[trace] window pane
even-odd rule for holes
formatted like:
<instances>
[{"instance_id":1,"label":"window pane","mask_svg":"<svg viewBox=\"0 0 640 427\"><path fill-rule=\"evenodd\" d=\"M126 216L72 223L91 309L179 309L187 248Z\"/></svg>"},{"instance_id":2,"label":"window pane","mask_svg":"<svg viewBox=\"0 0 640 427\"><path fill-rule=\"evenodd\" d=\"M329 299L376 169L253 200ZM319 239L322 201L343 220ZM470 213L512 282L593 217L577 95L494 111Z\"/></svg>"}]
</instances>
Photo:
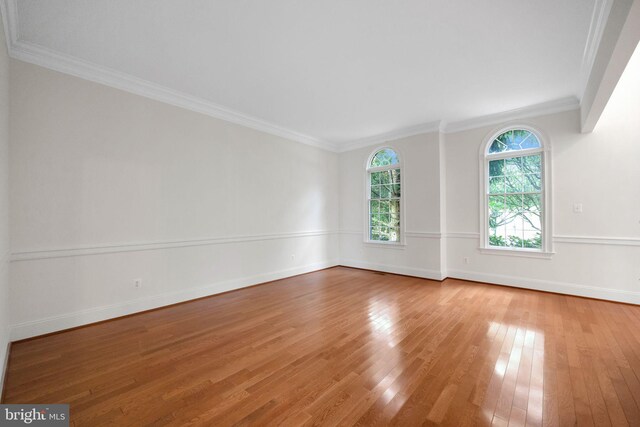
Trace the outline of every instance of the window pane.
<instances>
[{"instance_id":1,"label":"window pane","mask_svg":"<svg viewBox=\"0 0 640 427\"><path fill-rule=\"evenodd\" d=\"M493 177L489 178L489 193L493 194L500 193L504 193L505 189L504 177L500 176L501 177Z\"/></svg>"},{"instance_id":2,"label":"window pane","mask_svg":"<svg viewBox=\"0 0 640 427\"><path fill-rule=\"evenodd\" d=\"M369 239L377 241L399 241L400 219L400 203L399 199L401 195L401 170L398 168L393 169L371 172L369 179L370 184L369 217ZM377 151L372 160L371 167L391 166L395 164L399 163L396 153L389 149Z\"/></svg>"},{"instance_id":3,"label":"window pane","mask_svg":"<svg viewBox=\"0 0 640 427\"><path fill-rule=\"evenodd\" d=\"M391 165L399 163L398 156L393 150L389 149L384 149L377 152L374 156L371 162L371 167L377 167Z\"/></svg>"},{"instance_id":4,"label":"window pane","mask_svg":"<svg viewBox=\"0 0 640 427\"><path fill-rule=\"evenodd\" d=\"M541 144L540 142L534 134L526 130L517 129L505 132L497 137L492 143L489 149L488 153L491 154L509 151L514 151L527 149L540 148Z\"/></svg>"},{"instance_id":5,"label":"window pane","mask_svg":"<svg viewBox=\"0 0 640 427\"><path fill-rule=\"evenodd\" d=\"M514 157L512 158L504 159L505 163L504 168L504 175L508 176L513 175L517 175L522 174L522 157Z\"/></svg>"},{"instance_id":6,"label":"window pane","mask_svg":"<svg viewBox=\"0 0 640 427\"><path fill-rule=\"evenodd\" d=\"M371 185L377 185L381 183L381 176L382 172L374 172L372 173L371 174Z\"/></svg>"},{"instance_id":7,"label":"window pane","mask_svg":"<svg viewBox=\"0 0 640 427\"><path fill-rule=\"evenodd\" d=\"M380 235L379 228L375 227L374 227L370 229L370 239L373 240L380 240Z\"/></svg>"},{"instance_id":8,"label":"window pane","mask_svg":"<svg viewBox=\"0 0 640 427\"><path fill-rule=\"evenodd\" d=\"M488 192L488 229L489 245L505 247L538 249L542 249L542 191L543 185L542 178L542 153L528 156L515 156L505 159L489 161ZM504 133L495 139L490 148L489 153L495 153L541 147L540 141L530 132L523 130L513 130Z\"/></svg>"},{"instance_id":9,"label":"window pane","mask_svg":"<svg viewBox=\"0 0 640 427\"><path fill-rule=\"evenodd\" d=\"M400 196L400 184L393 184L392 188L392 192L391 197L399 198Z\"/></svg>"},{"instance_id":10,"label":"window pane","mask_svg":"<svg viewBox=\"0 0 640 427\"><path fill-rule=\"evenodd\" d=\"M520 174L513 173L505 177L505 193L520 193L524 191L524 176Z\"/></svg>"},{"instance_id":11,"label":"window pane","mask_svg":"<svg viewBox=\"0 0 640 427\"><path fill-rule=\"evenodd\" d=\"M498 139L497 139L495 140L494 140L489 149L490 154L494 153L498 153L506 150L506 144Z\"/></svg>"},{"instance_id":12,"label":"window pane","mask_svg":"<svg viewBox=\"0 0 640 427\"><path fill-rule=\"evenodd\" d=\"M391 214L390 217L390 225L394 227L395 228L399 228L400 224L400 219L398 214Z\"/></svg>"},{"instance_id":13,"label":"window pane","mask_svg":"<svg viewBox=\"0 0 640 427\"><path fill-rule=\"evenodd\" d=\"M522 157L522 167L523 173L542 173L542 157L540 153L535 155Z\"/></svg>"},{"instance_id":14,"label":"window pane","mask_svg":"<svg viewBox=\"0 0 640 427\"><path fill-rule=\"evenodd\" d=\"M373 227L379 227L381 224L380 218L380 214L371 214L370 219L370 226Z\"/></svg>"},{"instance_id":15,"label":"window pane","mask_svg":"<svg viewBox=\"0 0 640 427\"><path fill-rule=\"evenodd\" d=\"M523 248L523 220L521 214L517 213L507 225L506 231L507 233L507 246L512 247L519 248Z\"/></svg>"},{"instance_id":16,"label":"window pane","mask_svg":"<svg viewBox=\"0 0 640 427\"><path fill-rule=\"evenodd\" d=\"M540 249L542 246L541 230L542 232L541 213L541 194L529 194L523 196L523 247Z\"/></svg>"},{"instance_id":17,"label":"window pane","mask_svg":"<svg viewBox=\"0 0 640 427\"><path fill-rule=\"evenodd\" d=\"M541 194L519 194L517 195L495 196L489 196L489 243L493 246L505 246L517 248L534 248L538 249L542 248L541 231Z\"/></svg>"},{"instance_id":18,"label":"window pane","mask_svg":"<svg viewBox=\"0 0 640 427\"><path fill-rule=\"evenodd\" d=\"M376 201L377 206L382 213L377 213L371 212L369 216L369 236L370 240L385 241L399 241L400 218L399 209L399 201L395 200L389 201ZM373 201L371 201L370 209L373 209Z\"/></svg>"},{"instance_id":19,"label":"window pane","mask_svg":"<svg viewBox=\"0 0 640 427\"><path fill-rule=\"evenodd\" d=\"M501 195L499 196L489 196L488 200L489 212L489 244L493 246L506 246L504 223L506 218L505 205L505 196Z\"/></svg>"},{"instance_id":20,"label":"window pane","mask_svg":"<svg viewBox=\"0 0 640 427\"><path fill-rule=\"evenodd\" d=\"M504 175L504 170L505 162L502 158L501 160L491 160L489 163L489 176L491 177Z\"/></svg>"},{"instance_id":21,"label":"window pane","mask_svg":"<svg viewBox=\"0 0 640 427\"><path fill-rule=\"evenodd\" d=\"M388 241L389 239L389 234L388 227L383 227L380 227L379 238L379 240L384 241Z\"/></svg>"},{"instance_id":22,"label":"window pane","mask_svg":"<svg viewBox=\"0 0 640 427\"><path fill-rule=\"evenodd\" d=\"M400 201L398 200L391 200L389 203L389 212L393 214L399 214L400 212Z\"/></svg>"},{"instance_id":23,"label":"window pane","mask_svg":"<svg viewBox=\"0 0 640 427\"><path fill-rule=\"evenodd\" d=\"M380 186L380 198L385 199L390 198L391 190L390 186L388 185L384 185Z\"/></svg>"},{"instance_id":24,"label":"window pane","mask_svg":"<svg viewBox=\"0 0 640 427\"><path fill-rule=\"evenodd\" d=\"M523 176L523 192L539 192L541 189L541 176L538 172L538 174L527 174Z\"/></svg>"},{"instance_id":25,"label":"window pane","mask_svg":"<svg viewBox=\"0 0 640 427\"><path fill-rule=\"evenodd\" d=\"M519 215L522 210L523 196L520 194L510 194L505 196L504 203L504 210L508 215L513 216Z\"/></svg>"},{"instance_id":26,"label":"window pane","mask_svg":"<svg viewBox=\"0 0 640 427\"><path fill-rule=\"evenodd\" d=\"M392 175L393 181L395 183L400 183L401 177L401 173L400 169L396 169L390 171Z\"/></svg>"}]
</instances>

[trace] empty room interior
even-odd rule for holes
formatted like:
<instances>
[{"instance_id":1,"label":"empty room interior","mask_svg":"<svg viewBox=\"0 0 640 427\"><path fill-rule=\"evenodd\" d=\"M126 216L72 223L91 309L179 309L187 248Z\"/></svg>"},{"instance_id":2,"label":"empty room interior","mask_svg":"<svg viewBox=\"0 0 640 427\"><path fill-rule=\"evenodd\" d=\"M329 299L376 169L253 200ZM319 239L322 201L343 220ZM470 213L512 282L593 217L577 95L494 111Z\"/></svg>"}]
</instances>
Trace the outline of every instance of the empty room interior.
<instances>
[{"instance_id":1,"label":"empty room interior","mask_svg":"<svg viewBox=\"0 0 640 427\"><path fill-rule=\"evenodd\" d=\"M317 426L640 426L640 0L346 1L241 0L0 0L0 425L133 426L231 425Z\"/></svg>"}]
</instances>

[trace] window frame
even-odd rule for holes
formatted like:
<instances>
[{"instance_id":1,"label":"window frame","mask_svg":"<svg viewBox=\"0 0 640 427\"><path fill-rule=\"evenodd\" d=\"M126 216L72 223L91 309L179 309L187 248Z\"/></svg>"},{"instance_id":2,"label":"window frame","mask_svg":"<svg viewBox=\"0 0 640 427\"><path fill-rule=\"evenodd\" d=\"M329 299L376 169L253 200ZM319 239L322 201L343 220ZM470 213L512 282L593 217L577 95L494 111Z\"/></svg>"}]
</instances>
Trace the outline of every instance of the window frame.
<instances>
[{"instance_id":1,"label":"window frame","mask_svg":"<svg viewBox=\"0 0 640 427\"><path fill-rule=\"evenodd\" d=\"M554 253L553 251L552 230L553 225L552 216L553 209L552 204L552 173L551 144L549 138L534 126L518 122L510 125L501 127L491 132L481 144L479 152L479 178L480 226L480 245L479 249L481 253L489 254L550 259ZM494 160L521 157L540 153L542 157L542 184L541 188L542 202L542 213L541 217L542 233L542 245L541 249L527 248L505 247L490 246L489 241L488 206L489 188L489 161ZM489 149L494 140L502 134L512 130L524 130L532 133L541 144L540 148L528 149L489 154Z\"/></svg>"},{"instance_id":2,"label":"window frame","mask_svg":"<svg viewBox=\"0 0 640 427\"><path fill-rule=\"evenodd\" d=\"M405 189L404 184L405 180L404 157L398 149L389 145L384 145L374 149L367 158L365 165L365 180L364 209L364 244L379 247L385 247L397 249L402 249L406 246L404 226L405 222L404 193ZM398 231L398 241L389 241L373 240L370 238L371 216L370 210L371 190L371 177L372 173L382 171L391 170L394 169L400 169L400 195L399 199L400 215L399 213L400 225ZM370 167L371 163L375 155L380 151L386 149L394 151L398 159L398 163L391 165L376 167Z\"/></svg>"}]
</instances>

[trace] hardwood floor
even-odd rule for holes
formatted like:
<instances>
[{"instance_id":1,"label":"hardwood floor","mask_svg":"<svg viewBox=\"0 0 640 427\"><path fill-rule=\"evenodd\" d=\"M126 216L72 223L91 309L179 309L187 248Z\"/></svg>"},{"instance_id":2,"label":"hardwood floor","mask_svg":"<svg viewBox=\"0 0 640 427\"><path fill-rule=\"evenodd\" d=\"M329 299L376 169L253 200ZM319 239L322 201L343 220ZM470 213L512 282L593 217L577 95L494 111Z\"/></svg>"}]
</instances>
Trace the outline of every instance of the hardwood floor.
<instances>
[{"instance_id":1,"label":"hardwood floor","mask_svg":"<svg viewBox=\"0 0 640 427\"><path fill-rule=\"evenodd\" d=\"M71 403L72 425L334 425L492 425L505 426L640 425L640 307L449 279L442 283L427 280L338 267L24 342L13 344L6 386L6 403Z\"/></svg>"}]
</instances>

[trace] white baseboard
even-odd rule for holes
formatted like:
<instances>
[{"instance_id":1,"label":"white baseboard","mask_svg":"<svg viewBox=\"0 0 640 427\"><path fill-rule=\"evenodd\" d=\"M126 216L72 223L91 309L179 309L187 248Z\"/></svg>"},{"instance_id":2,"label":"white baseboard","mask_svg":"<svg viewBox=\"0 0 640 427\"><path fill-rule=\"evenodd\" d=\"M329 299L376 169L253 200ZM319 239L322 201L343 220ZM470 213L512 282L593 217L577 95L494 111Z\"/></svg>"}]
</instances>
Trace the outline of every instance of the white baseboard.
<instances>
[{"instance_id":1,"label":"white baseboard","mask_svg":"<svg viewBox=\"0 0 640 427\"><path fill-rule=\"evenodd\" d=\"M340 259L340 265L348 267L360 268L365 269L397 274L419 277L434 280L443 280L444 277L440 271L436 270L417 268L401 266L380 264L348 259Z\"/></svg>"},{"instance_id":2,"label":"white baseboard","mask_svg":"<svg viewBox=\"0 0 640 427\"><path fill-rule=\"evenodd\" d=\"M317 263L299 267L258 275L221 282L201 287L167 293L106 306L101 306L62 315L12 325L10 329L10 339L14 341L101 321L198 298L212 295L261 283L315 271L339 265L419 277L440 281L445 278L440 271L434 270L382 264L343 259ZM581 296L640 305L640 292L603 288L592 286L519 277L458 270L450 270L447 277L550 292Z\"/></svg>"},{"instance_id":3,"label":"white baseboard","mask_svg":"<svg viewBox=\"0 0 640 427\"><path fill-rule=\"evenodd\" d=\"M448 270L448 277L453 278L521 288L535 290L599 299L640 305L640 292L605 288L593 286L570 283L502 275L482 273L460 270Z\"/></svg>"},{"instance_id":4,"label":"white baseboard","mask_svg":"<svg viewBox=\"0 0 640 427\"><path fill-rule=\"evenodd\" d=\"M270 281L277 280L296 275L311 272L338 265L338 261L325 261L304 266L220 282L209 285L132 300L106 306L101 306L62 315L25 322L11 326L10 340L14 341L71 328L114 318L173 304L220 293Z\"/></svg>"},{"instance_id":5,"label":"white baseboard","mask_svg":"<svg viewBox=\"0 0 640 427\"><path fill-rule=\"evenodd\" d=\"M0 358L2 362L0 373L0 399L3 394L5 381L8 367L10 350L10 342L9 338L10 332L9 327L3 334L2 340L6 339L6 342L0 342L0 348L3 348L4 353L0 353Z\"/></svg>"}]
</instances>

